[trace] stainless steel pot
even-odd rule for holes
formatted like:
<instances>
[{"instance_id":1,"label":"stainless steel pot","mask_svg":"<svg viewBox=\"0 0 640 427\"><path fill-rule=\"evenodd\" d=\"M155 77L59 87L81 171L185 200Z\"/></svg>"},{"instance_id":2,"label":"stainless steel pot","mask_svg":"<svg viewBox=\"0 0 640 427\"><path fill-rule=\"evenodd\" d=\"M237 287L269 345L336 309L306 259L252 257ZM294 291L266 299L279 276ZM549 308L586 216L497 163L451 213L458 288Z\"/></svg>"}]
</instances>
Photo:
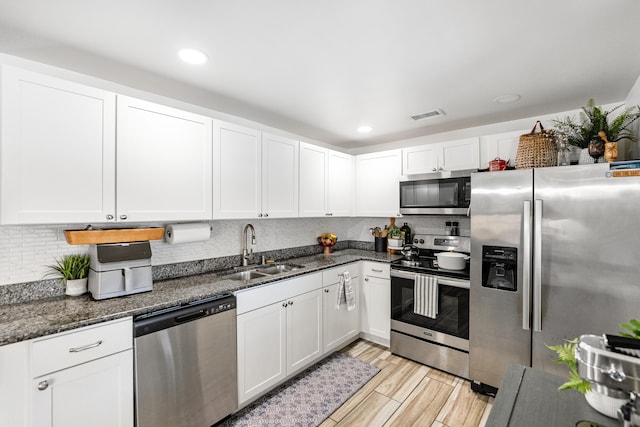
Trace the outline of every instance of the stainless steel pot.
<instances>
[{"instance_id":1,"label":"stainless steel pot","mask_svg":"<svg viewBox=\"0 0 640 427\"><path fill-rule=\"evenodd\" d=\"M466 267L466 262L469 258L469 256L461 253L453 252L441 252L435 254L437 258L439 268L451 270L464 270Z\"/></svg>"}]
</instances>

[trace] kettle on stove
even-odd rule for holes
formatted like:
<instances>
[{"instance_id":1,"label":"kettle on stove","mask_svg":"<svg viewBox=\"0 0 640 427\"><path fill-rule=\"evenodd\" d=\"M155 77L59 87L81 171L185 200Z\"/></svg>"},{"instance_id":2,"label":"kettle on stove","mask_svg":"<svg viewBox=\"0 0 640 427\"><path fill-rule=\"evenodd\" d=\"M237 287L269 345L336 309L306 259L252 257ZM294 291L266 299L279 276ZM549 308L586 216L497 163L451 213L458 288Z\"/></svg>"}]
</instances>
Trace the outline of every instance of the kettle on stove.
<instances>
[{"instance_id":1,"label":"kettle on stove","mask_svg":"<svg viewBox=\"0 0 640 427\"><path fill-rule=\"evenodd\" d=\"M403 254L405 260L412 261L417 261L419 258L419 249L415 246L411 244L405 244L400 252Z\"/></svg>"}]
</instances>

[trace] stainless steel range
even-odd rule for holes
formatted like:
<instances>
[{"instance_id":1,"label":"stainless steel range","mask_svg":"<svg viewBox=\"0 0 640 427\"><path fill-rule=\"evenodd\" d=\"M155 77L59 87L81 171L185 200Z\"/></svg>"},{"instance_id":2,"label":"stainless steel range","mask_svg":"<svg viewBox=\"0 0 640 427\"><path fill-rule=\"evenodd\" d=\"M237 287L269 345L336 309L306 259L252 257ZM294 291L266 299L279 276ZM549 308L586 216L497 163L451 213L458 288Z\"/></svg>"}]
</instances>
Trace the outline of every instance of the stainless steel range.
<instances>
[{"instance_id":1,"label":"stainless steel range","mask_svg":"<svg viewBox=\"0 0 640 427\"><path fill-rule=\"evenodd\" d=\"M404 258L393 262L391 266L391 330L390 343L392 353L408 358L464 378L469 378L469 266L470 238L458 236L440 236L415 234L412 247L405 246L403 250ZM438 268L437 253L454 251L468 257L459 270Z\"/></svg>"}]
</instances>

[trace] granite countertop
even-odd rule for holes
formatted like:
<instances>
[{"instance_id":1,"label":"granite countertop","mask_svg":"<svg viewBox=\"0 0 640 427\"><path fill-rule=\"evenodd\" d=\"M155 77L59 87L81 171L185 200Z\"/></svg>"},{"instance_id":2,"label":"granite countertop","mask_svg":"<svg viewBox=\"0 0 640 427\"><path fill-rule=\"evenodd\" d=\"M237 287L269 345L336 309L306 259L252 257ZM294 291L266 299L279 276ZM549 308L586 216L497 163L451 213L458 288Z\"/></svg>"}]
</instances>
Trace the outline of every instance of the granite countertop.
<instances>
[{"instance_id":1,"label":"granite countertop","mask_svg":"<svg viewBox=\"0 0 640 427\"><path fill-rule=\"evenodd\" d=\"M401 258L402 256L357 249L346 249L327 255L321 254L289 259L280 261L305 266L301 269L268 277L263 277L246 282L223 279L216 272L154 282L152 291L138 294L97 301L92 299L89 294L77 297L62 296L0 306L0 345L4 345L128 316L134 316L163 308L174 306L219 294L237 291L357 261L365 260L388 262Z\"/></svg>"}]
</instances>

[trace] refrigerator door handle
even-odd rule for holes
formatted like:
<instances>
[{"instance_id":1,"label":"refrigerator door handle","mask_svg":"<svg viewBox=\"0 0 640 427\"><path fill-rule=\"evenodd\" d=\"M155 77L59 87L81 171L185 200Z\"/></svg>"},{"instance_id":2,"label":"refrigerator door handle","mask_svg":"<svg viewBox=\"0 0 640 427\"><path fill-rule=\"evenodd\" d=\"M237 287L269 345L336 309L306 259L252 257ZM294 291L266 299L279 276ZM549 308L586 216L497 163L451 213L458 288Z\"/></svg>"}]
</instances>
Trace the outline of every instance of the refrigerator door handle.
<instances>
[{"instance_id":1,"label":"refrigerator door handle","mask_svg":"<svg viewBox=\"0 0 640 427\"><path fill-rule=\"evenodd\" d=\"M542 332L541 317L541 299L542 282L541 278L542 270L542 250L541 246L542 242L542 217L543 201L538 199L539 200L535 200L534 219L534 260L533 265L534 269L533 274L533 330L536 332Z\"/></svg>"},{"instance_id":2,"label":"refrigerator door handle","mask_svg":"<svg viewBox=\"0 0 640 427\"><path fill-rule=\"evenodd\" d=\"M523 226L522 230L523 234L523 253L522 304L522 326L523 330L530 330L530 304L531 286L530 282L531 278L531 212L531 201L525 200L523 203Z\"/></svg>"}]
</instances>

